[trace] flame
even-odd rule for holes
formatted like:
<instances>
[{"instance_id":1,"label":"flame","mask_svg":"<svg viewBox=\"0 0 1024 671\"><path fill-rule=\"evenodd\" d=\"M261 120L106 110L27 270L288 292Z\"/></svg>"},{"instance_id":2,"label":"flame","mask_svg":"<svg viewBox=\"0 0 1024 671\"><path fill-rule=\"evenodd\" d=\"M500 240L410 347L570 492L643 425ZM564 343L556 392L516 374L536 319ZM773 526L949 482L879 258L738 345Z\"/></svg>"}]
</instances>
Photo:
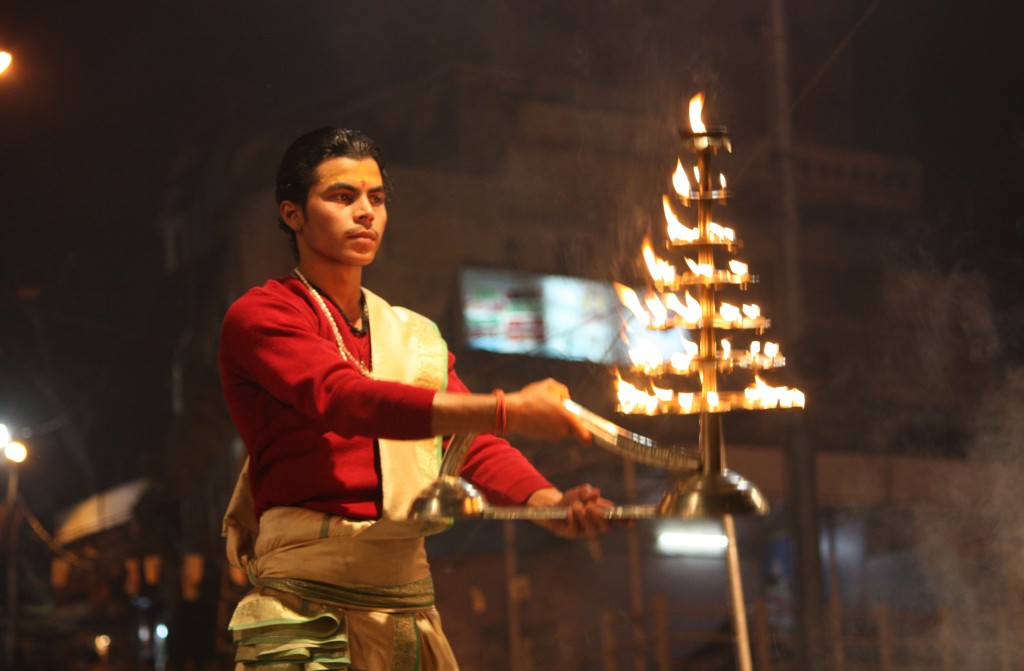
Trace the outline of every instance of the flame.
<instances>
[{"instance_id":1,"label":"flame","mask_svg":"<svg viewBox=\"0 0 1024 671\"><path fill-rule=\"evenodd\" d=\"M642 248L642 254L652 279L657 283L670 284L674 282L676 276L675 271L675 267L669 262L659 258L654 254L652 246L649 239L645 237Z\"/></svg>"},{"instance_id":2,"label":"flame","mask_svg":"<svg viewBox=\"0 0 1024 671\"><path fill-rule=\"evenodd\" d=\"M756 408L768 409L776 407L789 408L803 408L805 404L805 394L798 389L783 386L773 387L765 383L759 376L755 376L755 383L744 390L744 397L749 404Z\"/></svg>"},{"instance_id":3,"label":"flame","mask_svg":"<svg viewBox=\"0 0 1024 671\"><path fill-rule=\"evenodd\" d=\"M692 361L699 351L699 345L684 338L682 340L684 351L673 353L670 358L670 366L676 373L683 373L687 372Z\"/></svg>"},{"instance_id":4,"label":"flame","mask_svg":"<svg viewBox=\"0 0 1024 671\"><path fill-rule=\"evenodd\" d=\"M698 263L687 257L684 260L692 273L698 276L713 277L714 273L714 267L712 264Z\"/></svg>"},{"instance_id":5,"label":"flame","mask_svg":"<svg viewBox=\"0 0 1024 671\"><path fill-rule=\"evenodd\" d=\"M613 282L621 304L631 311L638 320L645 326L649 326L651 321L650 315L642 305L636 293L630 288L617 282Z\"/></svg>"},{"instance_id":6,"label":"flame","mask_svg":"<svg viewBox=\"0 0 1024 671\"><path fill-rule=\"evenodd\" d=\"M652 342L641 340L636 347L629 350L629 357L634 366L647 370L656 369L663 365L664 359L657 346Z\"/></svg>"},{"instance_id":7,"label":"flame","mask_svg":"<svg viewBox=\"0 0 1024 671\"><path fill-rule=\"evenodd\" d=\"M653 414L658 410L659 404L658 398L639 389L623 379L616 372L616 390L620 408L624 412L630 413L639 411L649 415Z\"/></svg>"},{"instance_id":8,"label":"flame","mask_svg":"<svg viewBox=\"0 0 1024 671\"><path fill-rule=\"evenodd\" d=\"M731 272L737 275L744 275L748 273L749 267L746 263L733 259L729 261L729 267Z\"/></svg>"},{"instance_id":9,"label":"flame","mask_svg":"<svg viewBox=\"0 0 1024 671\"><path fill-rule=\"evenodd\" d=\"M671 355L670 360L670 366L674 372L680 373L684 373L687 371L692 360L692 357L688 357L684 354L680 352L676 352Z\"/></svg>"},{"instance_id":10,"label":"flame","mask_svg":"<svg viewBox=\"0 0 1024 671\"><path fill-rule=\"evenodd\" d=\"M652 317L652 321L650 325L655 326L664 326L668 321L668 313L666 307L654 294L647 296L644 301Z\"/></svg>"},{"instance_id":11,"label":"flame","mask_svg":"<svg viewBox=\"0 0 1024 671\"><path fill-rule=\"evenodd\" d=\"M688 292L685 294L685 305L681 302L676 294L666 294L664 303L665 307L679 315L685 321L692 324L696 324L700 321L702 314L699 302Z\"/></svg>"},{"instance_id":12,"label":"flame","mask_svg":"<svg viewBox=\"0 0 1024 671\"><path fill-rule=\"evenodd\" d=\"M708 223L709 237L727 241L728 242L735 242L735 233L734 229L722 226L712 221Z\"/></svg>"},{"instance_id":13,"label":"flame","mask_svg":"<svg viewBox=\"0 0 1024 671\"><path fill-rule=\"evenodd\" d=\"M727 322L738 322L741 318L741 313L739 308L729 303L723 302L720 308L720 314L723 320Z\"/></svg>"},{"instance_id":14,"label":"flame","mask_svg":"<svg viewBox=\"0 0 1024 671\"><path fill-rule=\"evenodd\" d=\"M727 339L721 339L721 345L723 358L728 359L731 354L731 342Z\"/></svg>"},{"instance_id":15,"label":"flame","mask_svg":"<svg viewBox=\"0 0 1024 671\"><path fill-rule=\"evenodd\" d=\"M703 93L699 93L689 100L689 118L692 132L697 133L705 133L706 129L701 119L701 114L704 101L704 97Z\"/></svg>"},{"instance_id":16,"label":"flame","mask_svg":"<svg viewBox=\"0 0 1024 671\"><path fill-rule=\"evenodd\" d=\"M700 171L699 166L694 166L693 168L693 172L695 177L696 183L699 187L701 179L700 178Z\"/></svg>"},{"instance_id":17,"label":"flame","mask_svg":"<svg viewBox=\"0 0 1024 671\"><path fill-rule=\"evenodd\" d=\"M719 396L717 392L713 391L709 391L706 395L706 399L709 407L709 409L715 409L719 404Z\"/></svg>"},{"instance_id":18,"label":"flame","mask_svg":"<svg viewBox=\"0 0 1024 671\"><path fill-rule=\"evenodd\" d=\"M726 178L724 174L725 173L720 173L719 178L721 189L725 190L727 185Z\"/></svg>"},{"instance_id":19,"label":"flame","mask_svg":"<svg viewBox=\"0 0 1024 671\"><path fill-rule=\"evenodd\" d=\"M761 350L761 345L760 341L752 341L749 348L749 351L752 356L758 354Z\"/></svg>"},{"instance_id":20,"label":"flame","mask_svg":"<svg viewBox=\"0 0 1024 671\"><path fill-rule=\"evenodd\" d=\"M699 231L697 227L690 228L684 225L678 220L667 196L663 196L663 204L667 228L667 234L670 241L675 242L681 241L692 242L698 239L699 235Z\"/></svg>"},{"instance_id":21,"label":"flame","mask_svg":"<svg viewBox=\"0 0 1024 671\"><path fill-rule=\"evenodd\" d=\"M661 403L670 403L674 396L674 392L670 389L665 389L652 385L651 386L655 396Z\"/></svg>"},{"instance_id":22,"label":"flame","mask_svg":"<svg viewBox=\"0 0 1024 671\"><path fill-rule=\"evenodd\" d=\"M684 349L686 355L692 358L698 354L700 345L683 337L682 342Z\"/></svg>"},{"instance_id":23,"label":"flame","mask_svg":"<svg viewBox=\"0 0 1024 671\"><path fill-rule=\"evenodd\" d=\"M748 318L752 320L757 319L760 315L760 307L755 304L743 304L741 308L742 313Z\"/></svg>"},{"instance_id":24,"label":"flame","mask_svg":"<svg viewBox=\"0 0 1024 671\"><path fill-rule=\"evenodd\" d=\"M677 396L677 402L683 411L690 411L692 408L695 395L690 392L680 392Z\"/></svg>"},{"instance_id":25,"label":"flame","mask_svg":"<svg viewBox=\"0 0 1024 671\"><path fill-rule=\"evenodd\" d=\"M779 347L778 343L770 342L766 342L764 346L764 355L770 358L773 359L779 354Z\"/></svg>"},{"instance_id":26,"label":"flame","mask_svg":"<svg viewBox=\"0 0 1024 671\"><path fill-rule=\"evenodd\" d=\"M691 189L687 174L681 163L681 160L677 160L677 166L673 174L672 179L673 187L677 194L684 196L688 196Z\"/></svg>"}]
</instances>

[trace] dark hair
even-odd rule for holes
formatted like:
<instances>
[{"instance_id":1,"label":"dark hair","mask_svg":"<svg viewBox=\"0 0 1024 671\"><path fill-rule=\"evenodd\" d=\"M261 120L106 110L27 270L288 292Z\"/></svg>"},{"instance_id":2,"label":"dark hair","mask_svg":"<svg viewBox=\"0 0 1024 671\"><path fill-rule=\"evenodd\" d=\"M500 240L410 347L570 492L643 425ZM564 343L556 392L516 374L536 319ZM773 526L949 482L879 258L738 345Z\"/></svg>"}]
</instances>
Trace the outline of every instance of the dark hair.
<instances>
[{"instance_id":1,"label":"dark hair","mask_svg":"<svg viewBox=\"0 0 1024 671\"><path fill-rule=\"evenodd\" d=\"M309 189L315 182L315 172L318 166L326 160L341 157L357 159L370 158L375 160L381 172L385 191L390 192L390 182L380 150L374 141L361 131L334 127L324 127L306 133L292 143L282 157L277 173L275 198L278 205L286 200L296 203L304 210ZM290 236L293 249L297 253L295 232L279 219L277 225Z\"/></svg>"}]
</instances>

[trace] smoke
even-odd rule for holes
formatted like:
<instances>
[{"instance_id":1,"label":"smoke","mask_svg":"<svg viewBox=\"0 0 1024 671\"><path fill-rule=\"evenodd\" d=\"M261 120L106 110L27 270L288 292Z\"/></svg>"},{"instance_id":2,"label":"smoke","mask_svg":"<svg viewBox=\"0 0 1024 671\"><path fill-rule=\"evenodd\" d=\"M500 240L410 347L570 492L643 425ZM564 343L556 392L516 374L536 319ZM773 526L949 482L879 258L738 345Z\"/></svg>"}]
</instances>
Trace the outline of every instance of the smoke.
<instances>
[{"instance_id":1,"label":"smoke","mask_svg":"<svg viewBox=\"0 0 1024 671\"><path fill-rule=\"evenodd\" d=\"M966 460L952 465L966 476L948 483L946 504L934 508L914 510L913 519L917 542L915 552L925 584L937 607L949 619L932 632L955 658L959 668L994 668L1004 655L1010 655L1012 642L1007 635L1021 615L1021 556L1024 545L1024 512L1020 504L1020 483L1024 468L1024 455L1019 448L1024 441L1024 369L1016 368L1007 371L999 383L980 399L973 411L973 434L968 445ZM950 639L950 630L958 632Z\"/></svg>"},{"instance_id":2,"label":"smoke","mask_svg":"<svg viewBox=\"0 0 1024 671\"><path fill-rule=\"evenodd\" d=\"M926 434L946 438L915 452L939 459L931 473L944 473L942 482L927 483L927 500L910 502L910 514L896 523L910 547L898 564L902 583L919 582L924 594L908 603L889 603L893 611L893 634L897 651L951 660L956 668L995 669L1010 651L1007 633L1020 612L1022 576L1019 564L1024 540L1024 520L1019 491L1024 465L1024 454L1018 447L1024 443L1024 369L1005 367L996 313L990 300L985 276L961 271L943 274L933 270L905 270L892 277L885 302L892 337L885 361L893 388L890 398L899 401L878 437L885 444L926 410L929 422L950 428ZM909 611L897 616L900 608L925 606L931 611L914 644L905 625Z\"/></svg>"}]
</instances>

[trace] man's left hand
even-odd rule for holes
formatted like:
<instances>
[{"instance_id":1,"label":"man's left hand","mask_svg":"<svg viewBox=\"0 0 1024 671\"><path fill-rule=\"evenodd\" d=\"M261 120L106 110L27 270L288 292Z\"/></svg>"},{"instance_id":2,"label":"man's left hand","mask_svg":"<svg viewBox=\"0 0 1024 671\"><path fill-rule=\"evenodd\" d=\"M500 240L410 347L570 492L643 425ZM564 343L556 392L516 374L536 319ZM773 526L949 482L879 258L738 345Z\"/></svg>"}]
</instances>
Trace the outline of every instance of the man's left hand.
<instances>
[{"instance_id":1,"label":"man's left hand","mask_svg":"<svg viewBox=\"0 0 1024 671\"><path fill-rule=\"evenodd\" d=\"M572 488L563 493L554 488L547 488L536 491L527 501L528 506L563 506L569 508L566 520L542 520L537 522L557 535L566 538L587 538L596 536L607 531L611 524L602 511L613 506L612 502L601 497L599 489L588 484L584 484Z\"/></svg>"}]
</instances>

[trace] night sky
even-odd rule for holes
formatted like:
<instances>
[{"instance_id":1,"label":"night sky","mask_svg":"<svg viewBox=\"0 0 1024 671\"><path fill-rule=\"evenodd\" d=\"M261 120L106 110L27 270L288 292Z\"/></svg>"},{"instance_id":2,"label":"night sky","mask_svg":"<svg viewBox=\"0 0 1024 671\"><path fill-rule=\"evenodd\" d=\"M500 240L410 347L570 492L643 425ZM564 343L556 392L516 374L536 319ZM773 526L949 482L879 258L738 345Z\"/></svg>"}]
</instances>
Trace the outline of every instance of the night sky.
<instances>
[{"instance_id":1,"label":"night sky","mask_svg":"<svg viewBox=\"0 0 1024 671\"><path fill-rule=\"evenodd\" d=\"M162 330L160 239L154 224L172 162L183 146L204 145L253 112L347 96L355 100L375 89L431 71L436 61L488 61L511 67L533 63L545 53L574 55L561 61L564 74L594 84L599 52L616 44L617 17L629 11L629 2L385 2L310 1L196 2L14 2L0 4L0 48L13 52L16 63L0 82L0 420L32 429L27 442L47 453L26 466L26 490L43 506L59 506L138 474L157 438L148 430L162 413L143 403L128 381L166 377L166 357L177 335ZM857 68L858 141L864 149L917 156L925 163L928 225L922 231L920 246L939 266L979 268L991 277L1005 325L1024 324L1017 306L1024 281L1024 222L1021 205L1024 123L1020 3L989 0L852 2L850 25L869 14L847 49ZM631 64L646 65L626 44L614 78L629 80ZM653 9L664 2L653 1L633 3ZM671 63L685 77L687 62ZM515 35L503 33L510 15ZM791 41L809 37L791 29Z\"/></svg>"}]
</instances>

